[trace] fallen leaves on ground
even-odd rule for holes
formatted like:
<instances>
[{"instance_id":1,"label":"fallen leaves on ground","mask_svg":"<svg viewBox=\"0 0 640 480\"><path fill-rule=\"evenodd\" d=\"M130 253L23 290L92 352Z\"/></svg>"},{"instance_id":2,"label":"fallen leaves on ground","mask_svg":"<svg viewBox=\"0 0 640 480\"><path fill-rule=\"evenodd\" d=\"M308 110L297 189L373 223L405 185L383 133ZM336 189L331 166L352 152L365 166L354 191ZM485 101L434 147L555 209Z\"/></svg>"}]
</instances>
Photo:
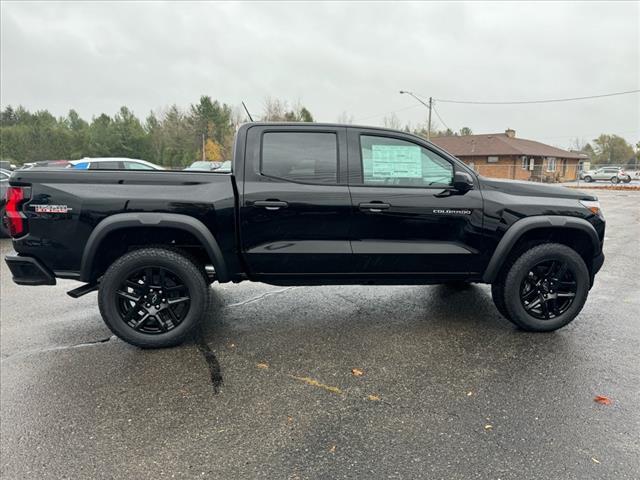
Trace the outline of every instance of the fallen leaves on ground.
<instances>
[{"instance_id":1,"label":"fallen leaves on ground","mask_svg":"<svg viewBox=\"0 0 640 480\"><path fill-rule=\"evenodd\" d=\"M364 371L358 368L352 368L351 372L353 376L359 377L364 375Z\"/></svg>"},{"instance_id":2,"label":"fallen leaves on ground","mask_svg":"<svg viewBox=\"0 0 640 480\"><path fill-rule=\"evenodd\" d=\"M336 445L332 445L329 449L330 454L331 453L335 453L336 449Z\"/></svg>"},{"instance_id":3,"label":"fallen leaves on ground","mask_svg":"<svg viewBox=\"0 0 640 480\"><path fill-rule=\"evenodd\" d=\"M266 363L257 363L256 367L260 369L268 369L269 367L270 366Z\"/></svg>"},{"instance_id":4,"label":"fallen leaves on ground","mask_svg":"<svg viewBox=\"0 0 640 480\"><path fill-rule=\"evenodd\" d=\"M467 396L471 396L474 394L472 393L474 392L470 391L466 393Z\"/></svg>"},{"instance_id":5,"label":"fallen leaves on ground","mask_svg":"<svg viewBox=\"0 0 640 480\"><path fill-rule=\"evenodd\" d=\"M305 383L308 385L318 387L323 389L331 393L338 394L342 394L342 390L337 387L324 384L316 380L309 377L302 377L290 375L290 377L297 380Z\"/></svg>"},{"instance_id":6,"label":"fallen leaves on ground","mask_svg":"<svg viewBox=\"0 0 640 480\"><path fill-rule=\"evenodd\" d=\"M370 401L379 401L380 399L381 398L377 395L368 395L367 399Z\"/></svg>"},{"instance_id":7,"label":"fallen leaves on ground","mask_svg":"<svg viewBox=\"0 0 640 480\"><path fill-rule=\"evenodd\" d=\"M602 405L610 405L612 404L612 400L606 396L602 395L598 395L594 397L594 402L595 402Z\"/></svg>"},{"instance_id":8,"label":"fallen leaves on ground","mask_svg":"<svg viewBox=\"0 0 640 480\"><path fill-rule=\"evenodd\" d=\"M484 427L485 430L491 430L493 429L493 425L489 424L486 424Z\"/></svg>"}]
</instances>

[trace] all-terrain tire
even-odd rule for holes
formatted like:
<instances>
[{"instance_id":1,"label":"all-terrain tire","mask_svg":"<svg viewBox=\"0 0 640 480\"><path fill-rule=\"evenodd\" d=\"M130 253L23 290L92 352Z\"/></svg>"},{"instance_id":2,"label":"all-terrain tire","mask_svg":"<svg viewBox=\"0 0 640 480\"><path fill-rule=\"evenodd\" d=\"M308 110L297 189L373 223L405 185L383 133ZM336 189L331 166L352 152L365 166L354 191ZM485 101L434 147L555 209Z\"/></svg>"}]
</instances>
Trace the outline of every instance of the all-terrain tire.
<instances>
[{"instance_id":1,"label":"all-terrain tire","mask_svg":"<svg viewBox=\"0 0 640 480\"><path fill-rule=\"evenodd\" d=\"M586 301L590 285L590 275L583 259L576 251L564 245L555 243L547 243L532 248L524 252L510 267L505 278L503 295L505 307L511 321L526 331L543 332L554 331L570 323L580 312ZM575 294L571 303L567 310L553 318L545 319L539 319L529 313L525 308L521 299L521 286L526 277L535 266L548 261L564 262L575 281Z\"/></svg>"},{"instance_id":2,"label":"all-terrain tire","mask_svg":"<svg viewBox=\"0 0 640 480\"><path fill-rule=\"evenodd\" d=\"M101 280L98 293L99 309L107 327L117 336L128 343L143 348L159 348L175 346L189 338L205 314L209 300L209 287L202 274L202 269L191 259L176 251L160 248L144 248L127 253L115 261L107 270ZM170 330L158 333L146 333L142 331L136 330L125 321L118 306L119 298L118 292L129 277L135 272L147 268L160 268L169 271L182 282L188 293L189 301L188 309L178 325Z\"/></svg>"}]
</instances>

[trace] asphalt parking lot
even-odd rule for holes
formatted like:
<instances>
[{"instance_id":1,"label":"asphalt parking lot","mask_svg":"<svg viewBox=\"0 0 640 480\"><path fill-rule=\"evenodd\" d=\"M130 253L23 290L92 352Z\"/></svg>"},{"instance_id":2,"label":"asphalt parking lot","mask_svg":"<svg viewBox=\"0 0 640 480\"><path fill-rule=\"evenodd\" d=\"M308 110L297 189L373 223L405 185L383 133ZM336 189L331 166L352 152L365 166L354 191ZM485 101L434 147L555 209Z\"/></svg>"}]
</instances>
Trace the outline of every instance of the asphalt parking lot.
<instances>
[{"instance_id":1,"label":"asphalt parking lot","mask_svg":"<svg viewBox=\"0 0 640 480\"><path fill-rule=\"evenodd\" d=\"M473 286L460 292L443 286L282 288L259 284L215 285L212 291L212 311L198 340L178 348L143 352L111 336L99 317L95 292L75 301L64 294L77 284L64 281L53 287L15 287L3 261L1 266L1 475L5 479L118 478L304 479L309 478L548 479L640 479L640 275L640 191L598 191L607 218L606 261L582 313L570 326L551 334L531 334L516 330L495 311L487 286ZM594 403L596 394L610 397L612 405ZM10 241L1 240L2 255L10 250Z\"/></svg>"}]
</instances>

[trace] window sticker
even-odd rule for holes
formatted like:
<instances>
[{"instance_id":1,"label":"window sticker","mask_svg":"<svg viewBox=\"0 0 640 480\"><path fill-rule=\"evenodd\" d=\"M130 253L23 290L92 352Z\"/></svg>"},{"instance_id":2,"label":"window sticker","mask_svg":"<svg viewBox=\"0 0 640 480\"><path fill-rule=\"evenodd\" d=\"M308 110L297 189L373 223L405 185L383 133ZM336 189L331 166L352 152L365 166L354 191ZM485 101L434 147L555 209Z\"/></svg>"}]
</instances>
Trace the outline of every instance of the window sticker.
<instances>
[{"instance_id":1,"label":"window sticker","mask_svg":"<svg viewBox=\"0 0 640 480\"><path fill-rule=\"evenodd\" d=\"M416 146L380 145L372 145L372 178L422 178L422 163L420 147Z\"/></svg>"}]
</instances>

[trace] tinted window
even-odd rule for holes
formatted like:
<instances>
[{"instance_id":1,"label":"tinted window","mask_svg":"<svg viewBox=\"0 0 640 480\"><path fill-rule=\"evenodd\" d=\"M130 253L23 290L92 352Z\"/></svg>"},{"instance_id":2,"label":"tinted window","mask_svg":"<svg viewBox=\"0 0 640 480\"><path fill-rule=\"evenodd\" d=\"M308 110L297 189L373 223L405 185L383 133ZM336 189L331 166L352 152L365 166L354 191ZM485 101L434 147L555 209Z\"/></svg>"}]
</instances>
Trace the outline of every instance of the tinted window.
<instances>
[{"instance_id":1,"label":"tinted window","mask_svg":"<svg viewBox=\"0 0 640 480\"><path fill-rule=\"evenodd\" d=\"M424 186L450 186L453 178L453 165L435 153L410 142L393 138L362 135L361 144L363 175L363 183L371 185Z\"/></svg>"},{"instance_id":2,"label":"tinted window","mask_svg":"<svg viewBox=\"0 0 640 480\"><path fill-rule=\"evenodd\" d=\"M267 132L263 137L261 174L299 182L312 183L333 184L337 183L337 138L335 133L284 132Z\"/></svg>"}]
</instances>

